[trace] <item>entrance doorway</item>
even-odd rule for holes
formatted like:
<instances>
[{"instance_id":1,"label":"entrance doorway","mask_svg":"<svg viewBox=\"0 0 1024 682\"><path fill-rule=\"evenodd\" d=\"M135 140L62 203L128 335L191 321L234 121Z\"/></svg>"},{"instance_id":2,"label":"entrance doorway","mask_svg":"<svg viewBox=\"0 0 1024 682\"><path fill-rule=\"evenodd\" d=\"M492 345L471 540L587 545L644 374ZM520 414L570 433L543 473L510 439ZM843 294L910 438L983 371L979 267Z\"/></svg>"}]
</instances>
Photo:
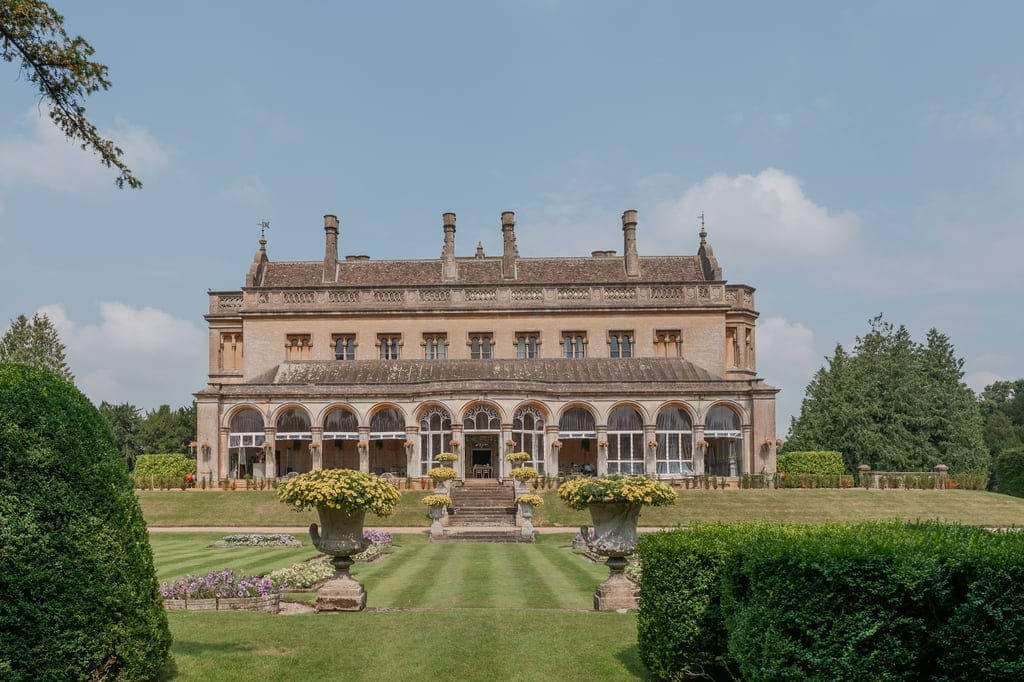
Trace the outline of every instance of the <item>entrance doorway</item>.
<instances>
[{"instance_id":1,"label":"entrance doorway","mask_svg":"<svg viewBox=\"0 0 1024 682\"><path fill-rule=\"evenodd\" d=\"M496 454L498 450L497 445L497 436L475 434L467 437L467 444L470 454L466 474L466 478L495 478L498 474L498 464Z\"/></svg>"}]
</instances>

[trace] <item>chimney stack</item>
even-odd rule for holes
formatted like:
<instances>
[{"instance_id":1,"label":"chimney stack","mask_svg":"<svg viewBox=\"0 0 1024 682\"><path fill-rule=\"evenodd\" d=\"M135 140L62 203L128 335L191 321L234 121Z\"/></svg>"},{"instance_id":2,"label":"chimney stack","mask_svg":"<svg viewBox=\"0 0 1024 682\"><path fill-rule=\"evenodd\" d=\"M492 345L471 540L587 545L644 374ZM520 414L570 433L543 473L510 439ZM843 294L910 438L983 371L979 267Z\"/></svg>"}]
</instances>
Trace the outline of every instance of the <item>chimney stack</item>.
<instances>
[{"instance_id":1,"label":"chimney stack","mask_svg":"<svg viewBox=\"0 0 1024 682\"><path fill-rule=\"evenodd\" d=\"M516 262L519 256L514 230L515 226L515 213L511 211L506 211L501 214L501 219L503 238L503 248L502 277L505 279L517 279Z\"/></svg>"},{"instance_id":2,"label":"chimney stack","mask_svg":"<svg viewBox=\"0 0 1024 682\"><path fill-rule=\"evenodd\" d=\"M626 210L622 215L622 226L624 237L624 259L626 276L632 278L640 276L639 265L639 258L637 250L636 241L637 210Z\"/></svg>"},{"instance_id":3,"label":"chimney stack","mask_svg":"<svg viewBox=\"0 0 1024 682\"><path fill-rule=\"evenodd\" d=\"M443 221L444 239L441 257L442 261L442 279L445 281L456 281L458 276L455 252L456 213L447 212L442 215Z\"/></svg>"},{"instance_id":4,"label":"chimney stack","mask_svg":"<svg viewBox=\"0 0 1024 682\"><path fill-rule=\"evenodd\" d=\"M324 219L325 241L325 249L323 273L323 282L333 282L337 281L338 269L338 241L340 220L334 214L325 214Z\"/></svg>"}]
</instances>

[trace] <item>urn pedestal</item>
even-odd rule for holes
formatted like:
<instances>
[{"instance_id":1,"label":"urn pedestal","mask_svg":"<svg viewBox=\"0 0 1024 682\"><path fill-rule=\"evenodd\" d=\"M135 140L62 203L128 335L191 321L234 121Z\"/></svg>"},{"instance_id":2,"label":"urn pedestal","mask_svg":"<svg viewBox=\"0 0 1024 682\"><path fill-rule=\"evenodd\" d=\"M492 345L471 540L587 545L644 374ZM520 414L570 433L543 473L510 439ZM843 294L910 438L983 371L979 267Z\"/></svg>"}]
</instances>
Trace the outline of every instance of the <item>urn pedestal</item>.
<instances>
[{"instance_id":1,"label":"urn pedestal","mask_svg":"<svg viewBox=\"0 0 1024 682\"><path fill-rule=\"evenodd\" d=\"M442 538L444 533L441 521L444 513L444 506L433 505L428 508L428 513L432 521L430 532L431 538Z\"/></svg>"},{"instance_id":2,"label":"urn pedestal","mask_svg":"<svg viewBox=\"0 0 1024 682\"><path fill-rule=\"evenodd\" d=\"M625 503L591 503L589 507L594 524L595 537L589 544L589 548L598 555L607 557L606 563L610 571L610 577L596 589L594 596L594 609L600 611L610 611L626 609L635 610L638 604L638 585L623 572L628 563L628 558L635 550L637 534L637 522L641 505Z\"/></svg>"},{"instance_id":3,"label":"urn pedestal","mask_svg":"<svg viewBox=\"0 0 1024 682\"><path fill-rule=\"evenodd\" d=\"M321 552L332 556L331 562L335 569L335 575L324 583L318 591L314 606L317 611L362 611L366 604L366 592L362 585L350 575L349 568L353 563L352 556L365 550L371 542L363 537L364 510L353 512L346 510L317 507L320 526L315 523L310 526L310 533L314 546Z\"/></svg>"},{"instance_id":4,"label":"urn pedestal","mask_svg":"<svg viewBox=\"0 0 1024 682\"><path fill-rule=\"evenodd\" d=\"M534 509L534 505L530 504L522 503L519 506L519 514L521 521L520 531L523 537L532 539L534 534L534 528L532 521Z\"/></svg>"}]
</instances>

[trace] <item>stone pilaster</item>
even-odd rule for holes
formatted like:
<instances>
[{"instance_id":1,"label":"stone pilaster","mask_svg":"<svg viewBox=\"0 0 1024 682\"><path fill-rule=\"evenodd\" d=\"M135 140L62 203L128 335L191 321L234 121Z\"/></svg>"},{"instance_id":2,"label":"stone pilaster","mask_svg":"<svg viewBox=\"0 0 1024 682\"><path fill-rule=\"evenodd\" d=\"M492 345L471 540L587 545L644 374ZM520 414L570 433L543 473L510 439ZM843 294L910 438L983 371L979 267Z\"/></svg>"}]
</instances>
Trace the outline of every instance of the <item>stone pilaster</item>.
<instances>
[{"instance_id":1,"label":"stone pilaster","mask_svg":"<svg viewBox=\"0 0 1024 682\"><path fill-rule=\"evenodd\" d=\"M369 473L369 449L370 445L369 436L369 426L359 426L359 440L357 443L357 448L359 456L359 470L365 473Z\"/></svg>"},{"instance_id":2,"label":"stone pilaster","mask_svg":"<svg viewBox=\"0 0 1024 682\"><path fill-rule=\"evenodd\" d=\"M656 425L644 425L644 450L645 454L644 465L644 473L648 475L657 475L657 470L656 460L657 456L657 447L651 447L648 443L656 440Z\"/></svg>"},{"instance_id":3,"label":"stone pilaster","mask_svg":"<svg viewBox=\"0 0 1024 682\"><path fill-rule=\"evenodd\" d=\"M313 470L319 470L323 468L323 444L322 435L323 431L322 427L316 426L311 427L312 440L310 445L311 459L311 465Z\"/></svg>"},{"instance_id":4,"label":"stone pilaster","mask_svg":"<svg viewBox=\"0 0 1024 682\"><path fill-rule=\"evenodd\" d=\"M264 454L265 452L264 474L265 478L272 479L277 477L276 464L276 427L265 427Z\"/></svg>"},{"instance_id":5,"label":"stone pilaster","mask_svg":"<svg viewBox=\"0 0 1024 682\"><path fill-rule=\"evenodd\" d=\"M499 446L498 473L499 478L504 476L508 464L505 459L505 455L512 451L504 444L513 437L511 432L512 424L501 424L499 440L500 440Z\"/></svg>"},{"instance_id":6,"label":"stone pilaster","mask_svg":"<svg viewBox=\"0 0 1024 682\"><path fill-rule=\"evenodd\" d=\"M420 475L421 440L419 436L419 428L415 426L406 426L406 436L407 442L413 442L413 448L406 448L406 476L411 478Z\"/></svg>"},{"instance_id":7,"label":"stone pilaster","mask_svg":"<svg viewBox=\"0 0 1024 682\"><path fill-rule=\"evenodd\" d=\"M694 473L702 476L705 472L705 460L706 448L701 445L705 441L704 430L704 425L702 423L693 425L693 459Z\"/></svg>"},{"instance_id":8,"label":"stone pilaster","mask_svg":"<svg viewBox=\"0 0 1024 682\"><path fill-rule=\"evenodd\" d=\"M757 445L752 436L752 427L749 423L741 427L742 439L739 458L742 463L740 473L754 473L754 469Z\"/></svg>"},{"instance_id":9,"label":"stone pilaster","mask_svg":"<svg viewBox=\"0 0 1024 682\"><path fill-rule=\"evenodd\" d=\"M216 479L222 479L227 478L227 471L229 460L229 427L220 427L216 455L216 461L214 470L216 473ZM214 485L218 482L214 480Z\"/></svg>"},{"instance_id":10,"label":"stone pilaster","mask_svg":"<svg viewBox=\"0 0 1024 682\"><path fill-rule=\"evenodd\" d=\"M452 447L454 454L458 454L459 458L453 465L457 472L459 479L465 479L465 462L469 446L465 438L465 434L461 423L457 424L453 422L452 429L452 439L457 441L461 444L457 447Z\"/></svg>"},{"instance_id":11,"label":"stone pilaster","mask_svg":"<svg viewBox=\"0 0 1024 682\"><path fill-rule=\"evenodd\" d=\"M607 437L607 425L599 425L596 427L597 443L597 475L603 476L608 474Z\"/></svg>"},{"instance_id":12,"label":"stone pilaster","mask_svg":"<svg viewBox=\"0 0 1024 682\"><path fill-rule=\"evenodd\" d=\"M558 426L548 424L545 428L545 450L547 454L547 459L545 471L548 475L558 476L559 472L559 449L553 445L558 439Z\"/></svg>"}]
</instances>

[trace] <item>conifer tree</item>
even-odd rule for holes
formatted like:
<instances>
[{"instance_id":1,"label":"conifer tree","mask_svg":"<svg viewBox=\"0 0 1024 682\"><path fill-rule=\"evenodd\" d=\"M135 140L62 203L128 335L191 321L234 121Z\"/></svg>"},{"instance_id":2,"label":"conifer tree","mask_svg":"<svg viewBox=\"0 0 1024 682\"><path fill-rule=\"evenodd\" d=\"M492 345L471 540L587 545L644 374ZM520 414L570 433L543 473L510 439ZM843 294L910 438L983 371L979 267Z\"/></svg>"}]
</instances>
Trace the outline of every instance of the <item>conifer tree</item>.
<instances>
[{"instance_id":1,"label":"conifer tree","mask_svg":"<svg viewBox=\"0 0 1024 682\"><path fill-rule=\"evenodd\" d=\"M36 313L30 321L25 315L21 315L11 322L10 328L0 339L0 362L5 362L26 365L50 371L72 382L74 377L65 361L65 348L56 329L46 315Z\"/></svg>"}]
</instances>

